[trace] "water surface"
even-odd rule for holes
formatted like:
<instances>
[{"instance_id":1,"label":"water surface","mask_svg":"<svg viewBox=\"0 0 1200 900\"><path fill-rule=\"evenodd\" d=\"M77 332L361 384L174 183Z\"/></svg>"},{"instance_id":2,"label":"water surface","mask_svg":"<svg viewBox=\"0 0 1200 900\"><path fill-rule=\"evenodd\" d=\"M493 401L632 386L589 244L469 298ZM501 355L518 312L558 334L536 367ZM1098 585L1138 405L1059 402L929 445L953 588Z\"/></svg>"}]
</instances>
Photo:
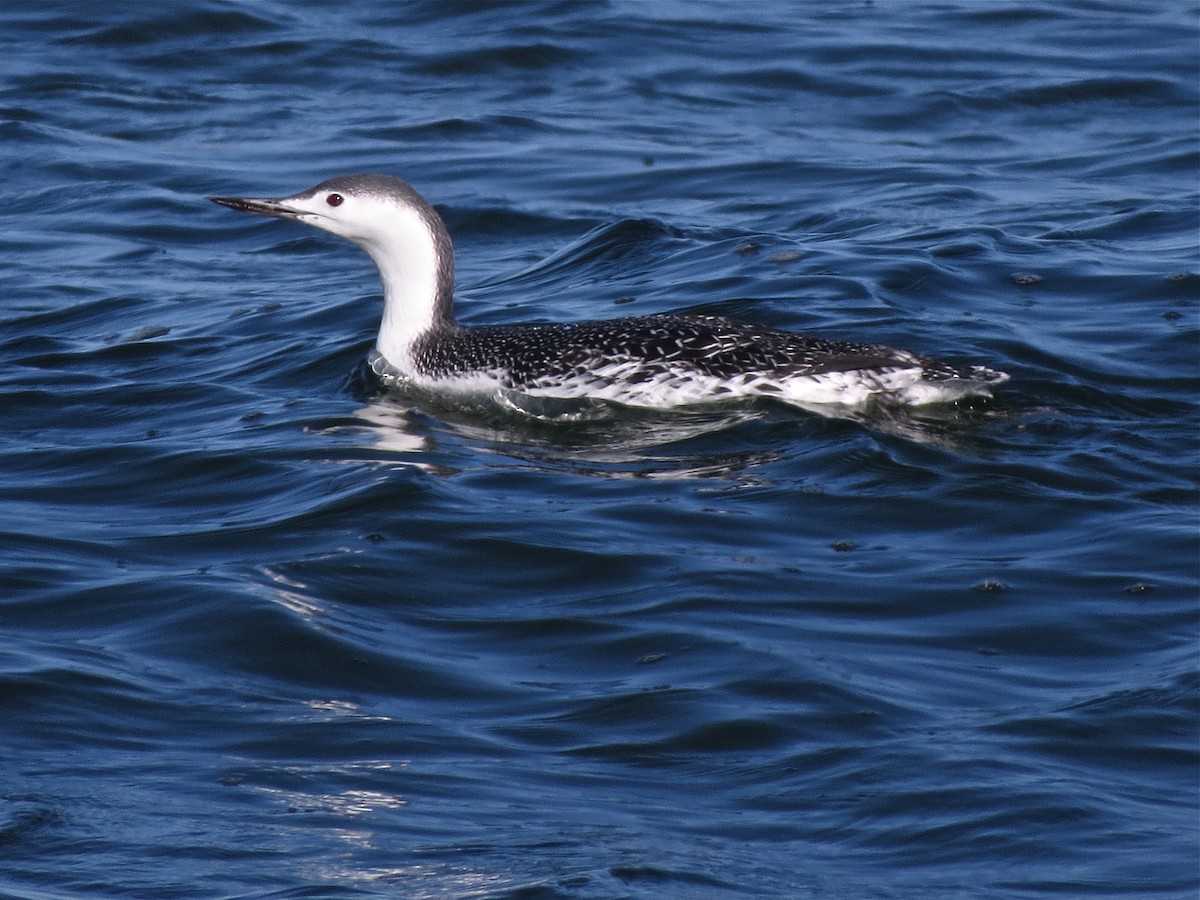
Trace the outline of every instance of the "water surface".
<instances>
[{"instance_id":1,"label":"water surface","mask_svg":"<svg viewBox=\"0 0 1200 900\"><path fill-rule=\"evenodd\" d=\"M0 14L0 153L7 189L0 341L0 626L0 893L14 897L1194 897L1198 886L1197 453L1198 420L1197 7L1194 2L447 4L187 3L21 4ZM692 311L903 347L1012 373L995 398L899 415L818 416L768 403L557 422L386 395L362 368L380 315L379 283L362 251L308 228L239 216L204 202L205 194L281 195L356 170L401 175L439 207L457 241L460 320L472 325Z\"/></svg>"}]
</instances>

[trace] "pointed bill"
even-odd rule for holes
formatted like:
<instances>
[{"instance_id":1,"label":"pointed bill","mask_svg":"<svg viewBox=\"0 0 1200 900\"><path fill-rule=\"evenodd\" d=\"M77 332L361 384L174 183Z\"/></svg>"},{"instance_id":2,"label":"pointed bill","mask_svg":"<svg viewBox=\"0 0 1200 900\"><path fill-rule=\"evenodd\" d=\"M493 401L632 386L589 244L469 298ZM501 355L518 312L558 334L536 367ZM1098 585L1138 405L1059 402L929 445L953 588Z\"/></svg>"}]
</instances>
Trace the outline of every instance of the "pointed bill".
<instances>
[{"instance_id":1,"label":"pointed bill","mask_svg":"<svg viewBox=\"0 0 1200 900\"><path fill-rule=\"evenodd\" d=\"M273 199L247 198L213 196L208 196L208 200L235 210L253 214L279 218L292 219L298 218L304 211L289 207L284 201Z\"/></svg>"}]
</instances>

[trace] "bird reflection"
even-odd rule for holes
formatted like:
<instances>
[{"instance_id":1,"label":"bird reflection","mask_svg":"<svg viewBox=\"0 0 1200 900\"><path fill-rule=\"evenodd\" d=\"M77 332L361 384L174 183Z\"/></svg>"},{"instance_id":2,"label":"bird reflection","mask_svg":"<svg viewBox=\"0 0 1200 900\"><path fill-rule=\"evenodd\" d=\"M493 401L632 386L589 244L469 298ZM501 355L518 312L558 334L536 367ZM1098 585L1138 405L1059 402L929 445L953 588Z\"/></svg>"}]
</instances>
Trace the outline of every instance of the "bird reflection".
<instances>
[{"instance_id":1,"label":"bird reflection","mask_svg":"<svg viewBox=\"0 0 1200 900\"><path fill-rule=\"evenodd\" d=\"M613 478L676 479L733 476L794 453L799 434L829 439L843 429L857 426L879 434L949 450L958 450L973 421L975 407L942 406L917 409L876 404L864 408L816 407L798 415L794 408L766 402L717 405L665 412L628 408L597 401L551 401L515 394L476 403L452 404L390 393L372 399L354 413L371 447L390 463L416 467L433 474L451 475L462 469L461 444L548 467Z\"/></svg>"}]
</instances>

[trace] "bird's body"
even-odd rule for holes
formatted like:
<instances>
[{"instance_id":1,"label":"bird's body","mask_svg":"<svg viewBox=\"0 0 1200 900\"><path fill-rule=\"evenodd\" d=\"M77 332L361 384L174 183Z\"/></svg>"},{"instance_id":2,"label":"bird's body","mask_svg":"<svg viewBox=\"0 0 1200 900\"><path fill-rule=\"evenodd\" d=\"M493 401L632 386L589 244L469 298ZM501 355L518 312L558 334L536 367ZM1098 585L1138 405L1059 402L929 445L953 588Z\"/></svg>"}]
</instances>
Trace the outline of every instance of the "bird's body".
<instances>
[{"instance_id":1,"label":"bird's body","mask_svg":"<svg viewBox=\"0 0 1200 900\"><path fill-rule=\"evenodd\" d=\"M463 328L453 320L453 248L440 216L409 185L391 176L358 175L333 178L307 191L279 200L213 197L214 201L242 211L305 222L349 239L366 250L378 266L384 286L384 314L370 366L386 385L406 384L447 393L502 394L513 392L541 398L606 400L634 406L667 407L764 395L803 406L830 404L860 405L875 397L913 406L990 393L989 388L1008 379L1006 374L979 366L958 367L889 346L832 341L706 315L654 315L575 323Z\"/></svg>"}]
</instances>

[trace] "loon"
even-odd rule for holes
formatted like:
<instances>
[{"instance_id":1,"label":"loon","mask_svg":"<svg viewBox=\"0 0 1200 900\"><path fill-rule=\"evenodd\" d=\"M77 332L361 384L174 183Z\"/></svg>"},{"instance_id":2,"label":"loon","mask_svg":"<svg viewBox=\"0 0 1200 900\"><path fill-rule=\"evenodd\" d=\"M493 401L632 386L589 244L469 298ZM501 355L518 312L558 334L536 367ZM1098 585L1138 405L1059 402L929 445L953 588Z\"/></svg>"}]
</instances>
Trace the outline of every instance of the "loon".
<instances>
[{"instance_id":1,"label":"loon","mask_svg":"<svg viewBox=\"0 0 1200 900\"><path fill-rule=\"evenodd\" d=\"M378 267L384 291L383 319L368 363L386 387L412 386L448 393L505 396L515 393L546 399L598 399L639 407L663 408L739 398L770 397L799 406L862 405L875 398L907 406L949 401L972 395L990 396L990 388L1007 380L1007 374L981 366L954 366L926 356L881 345L842 342L749 324L713 315L660 314L573 323L470 327L458 326L453 315L454 253L449 233L435 209L406 182L386 174L341 175L282 199L211 196L208 200L239 211L301 222L346 238L366 251Z\"/></svg>"}]
</instances>

